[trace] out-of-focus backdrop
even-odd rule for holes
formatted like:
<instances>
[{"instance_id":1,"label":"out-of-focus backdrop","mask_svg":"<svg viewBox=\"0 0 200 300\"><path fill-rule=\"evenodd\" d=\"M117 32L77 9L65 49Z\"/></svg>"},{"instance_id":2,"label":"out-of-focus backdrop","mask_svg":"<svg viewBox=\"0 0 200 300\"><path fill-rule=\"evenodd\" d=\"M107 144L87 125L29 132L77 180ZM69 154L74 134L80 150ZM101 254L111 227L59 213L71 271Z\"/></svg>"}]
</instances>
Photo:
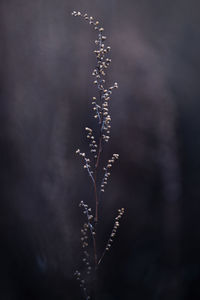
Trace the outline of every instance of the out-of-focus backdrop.
<instances>
[{"instance_id":1,"label":"out-of-focus backdrop","mask_svg":"<svg viewBox=\"0 0 200 300\"><path fill-rule=\"evenodd\" d=\"M119 88L113 95L111 107L112 123L111 140L105 151L105 159L113 153L120 153L120 161L114 166L109 184L100 208L101 239L100 246L102 248L112 228L117 208L125 207L125 215L112 248L100 270L99 300L153 300L164 299L168 300L199 299L200 295L200 129L199 107L200 89L200 2L195 0L151 1L137 0L47 0L1 0L0 5L0 201L0 300L27 300L80 299L79 288L73 277L74 270L78 267L80 256L80 229L83 219L78 205L81 199L92 204L92 186L79 160L74 154L77 147L87 152L87 142L84 135L84 126L94 126L90 102L95 93L91 73L96 60L93 52L95 35L91 28L82 20L71 17L71 11L79 10L95 17L102 23L112 49L111 55L112 63L107 79L108 84L118 81Z\"/></svg>"}]
</instances>

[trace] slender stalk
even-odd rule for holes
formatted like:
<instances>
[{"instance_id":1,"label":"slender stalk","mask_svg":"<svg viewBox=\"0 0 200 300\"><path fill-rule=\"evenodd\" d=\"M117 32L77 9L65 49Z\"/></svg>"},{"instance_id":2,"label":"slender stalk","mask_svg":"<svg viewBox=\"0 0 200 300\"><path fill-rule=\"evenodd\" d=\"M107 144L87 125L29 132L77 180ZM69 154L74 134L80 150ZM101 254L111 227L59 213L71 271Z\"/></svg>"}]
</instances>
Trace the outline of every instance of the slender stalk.
<instances>
[{"instance_id":1,"label":"slender stalk","mask_svg":"<svg viewBox=\"0 0 200 300\"><path fill-rule=\"evenodd\" d=\"M106 253L106 249L105 248L102 254L102 255L98 261L98 266L100 264Z\"/></svg>"},{"instance_id":2,"label":"slender stalk","mask_svg":"<svg viewBox=\"0 0 200 300\"><path fill-rule=\"evenodd\" d=\"M87 220L83 227L81 240L83 248L91 246L92 257L90 258L89 252L85 251L83 261L85 265L86 271L84 275L86 280L81 278L82 275L80 271L76 271L75 275L80 284L80 286L84 293L86 300L90 300L91 298L87 291L87 286L92 283L90 290L93 300L96 300L97 290L97 277L98 267L102 260L105 254L110 248L117 229L119 225L118 221L123 213L123 209L119 210L119 214L115 220L115 224L102 255L97 253L98 247L98 234L97 229L99 218L99 207L100 193L104 192L107 181L110 174L110 170L114 162L120 156L114 153L112 157L103 168L104 172L103 179L99 178L99 173L101 156L104 146L104 142L108 142L110 138L111 118L109 112L109 104L113 89L118 88L118 84L115 82L113 86L107 88L105 77L107 69L111 63L111 59L108 57L111 47L105 45L106 37L104 34L104 28L100 26L99 21L95 20L92 16L89 16L80 12L73 11L71 15L81 17L91 25L97 32L97 39L94 41L98 48L94 50L97 63L92 73L95 77L94 84L96 85L99 98L93 97L92 102L94 113L94 117L98 122L98 126L99 134L97 140L95 139L95 135L92 128L85 127L89 144L90 151L94 156L92 160L83 152L78 149L77 148L76 153L81 156L84 162L84 167L92 180L94 192L93 196L94 206L94 216L89 212L93 211L82 200L79 206L83 207L83 213L86 214ZM89 239L87 233L89 227L92 239ZM90 266L90 262L92 263L92 267Z\"/></svg>"}]
</instances>

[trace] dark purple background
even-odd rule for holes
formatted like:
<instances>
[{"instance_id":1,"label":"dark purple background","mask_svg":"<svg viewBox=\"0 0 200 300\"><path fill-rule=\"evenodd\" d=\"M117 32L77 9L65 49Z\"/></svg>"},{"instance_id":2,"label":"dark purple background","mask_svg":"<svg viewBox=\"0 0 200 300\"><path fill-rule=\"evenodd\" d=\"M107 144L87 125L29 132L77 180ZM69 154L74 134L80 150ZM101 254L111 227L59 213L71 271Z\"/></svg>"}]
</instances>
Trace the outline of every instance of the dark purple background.
<instances>
[{"instance_id":1,"label":"dark purple background","mask_svg":"<svg viewBox=\"0 0 200 300\"><path fill-rule=\"evenodd\" d=\"M0 171L0 300L21 300L80 299L79 288L72 276L80 261L80 227L83 221L78 205L81 199L93 205L92 190L90 182L74 152L78 147L87 152L87 144L84 134L84 126L94 126L90 103L91 97L95 95L91 74L95 61L93 53L95 36L90 27L81 20L70 16L71 10L80 10L99 18L105 28L109 43L112 47L112 64L107 80L108 84L118 81L119 87L112 98L111 111L113 122L111 141L105 150L105 160L113 153L120 153L120 161L116 163L100 209L101 250L109 234L118 208L125 207L126 212L114 244L100 271L99 290L99 300L147 300L168 299L172 300L195 299L200 298L200 203L200 154L200 123L199 110L200 88L200 2L195 0L151 1L137 0L65 0L54 1L50 0L0 0Z\"/></svg>"}]
</instances>

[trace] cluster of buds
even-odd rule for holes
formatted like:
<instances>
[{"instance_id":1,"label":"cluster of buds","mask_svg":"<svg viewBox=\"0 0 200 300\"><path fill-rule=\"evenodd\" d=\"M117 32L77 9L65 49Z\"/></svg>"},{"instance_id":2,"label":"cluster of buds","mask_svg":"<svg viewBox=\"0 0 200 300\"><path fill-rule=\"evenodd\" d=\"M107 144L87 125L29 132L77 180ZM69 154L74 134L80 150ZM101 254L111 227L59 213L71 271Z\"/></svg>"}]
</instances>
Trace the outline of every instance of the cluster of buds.
<instances>
[{"instance_id":1,"label":"cluster of buds","mask_svg":"<svg viewBox=\"0 0 200 300\"><path fill-rule=\"evenodd\" d=\"M93 174L93 170L92 172L90 164L90 159L86 157L85 153L81 152L80 149L77 149L76 152L76 154L80 155L84 160L84 164L83 168L86 169L89 175L93 182L94 182Z\"/></svg>"},{"instance_id":2,"label":"cluster of buds","mask_svg":"<svg viewBox=\"0 0 200 300\"><path fill-rule=\"evenodd\" d=\"M84 279L82 279L80 271L76 270L74 274L74 277L75 275L77 281L79 281L80 288L82 289L84 295L86 300L90 300L91 298L87 293L86 284Z\"/></svg>"},{"instance_id":3,"label":"cluster of buds","mask_svg":"<svg viewBox=\"0 0 200 300\"><path fill-rule=\"evenodd\" d=\"M85 204L82 200L79 205L79 207L82 207L83 208L83 212L86 216L88 221L88 224L90 224L90 222L93 218L93 215L91 213L91 208L89 208L87 204Z\"/></svg>"},{"instance_id":4,"label":"cluster of buds","mask_svg":"<svg viewBox=\"0 0 200 300\"><path fill-rule=\"evenodd\" d=\"M85 204L82 200L79 205L79 206L83 208L83 214L85 214L87 219L87 229L88 227L90 231L92 236L96 235L95 234L94 228L91 222L92 222L93 218L93 215L91 213L91 208L89 208L87 204Z\"/></svg>"},{"instance_id":5,"label":"cluster of buds","mask_svg":"<svg viewBox=\"0 0 200 300\"><path fill-rule=\"evenodd\" d=\"M91 268L89 260L88 261L87 257L84 257L82 260L86 267L87 273L87 275L90 275L91 271L92 268Z\"/></svg>"},{"instance_id":6,"label":"cluster of buds","mask_svg":"<svg viewBox=\"0 0 200 300\"><path fill-rule=\"evenodd\" d=\"M85 204L82 200L79 205L79 206L83 208L83 214L85 214L87 219L87 223L84 223L83 228L82 230L81 228L81 232L82 236L81 238L82 246L83 248L88 247L88 237L87 232L88 234L88 229L89 229L92 236L92 238L95 234L95 231L93 226L91 223L93 219L93 215L91 213L91 208L89 208L87 204ZM83 263L85 264L86 269L88 276L91 272L91 267L89 259L89 255L87 251L84 251Z\"/></svg>"},{"instance_id":7,"label":"cluster of buds","mask_svg":"<svg viewBox=\"0 0 200 300\"><path fill-rule=\"evenodd\" d=\"M82 248L84 248L88 247L88 234L87 236L88 228L88 224L86 223L84 223L83 228L81 230L82 238L81 236Z\"/></svg>"},{"instance_id":8,"label":"cluster of buds","mask_svg":"<svg viewBox=\"0 0 200 300\"><path fill-rule=\"evenodd\" d=\"M98 102L95 96L92 101L94 113L94 118L98 119L99 123L101 126L102 137L105 142L108 142L110 138L111 118L109 114L109 101L111 97L112 91L114 88L118 88L118 85L115 81L114 85L107 89L105 86L105 80L104 78L106 74L106 70L109 66L111 62L111 58L108 57L108 53L112 50L110 46L106 46L105 42L107 38L103 33L104 32L104 28L100 26L99 21L96 21L93 17L86 14L82 14L81 12L73 11L71 15L81 17L85 20L91 25L92 25L94 29L98 31L98 36L94 44L98 47L94 51L97 61L97 65L91 74L95 77L94 79L94 83L97 87L98 91L100 95L100 100L99 98ZM92 153L93 151L97 149L93 149Z\"/></svg>"},{"instance_id":9,"label":"cluster of buds","mask_svg":"<svg viewBox=\"0 0 200 300\"><path fill-rule=\"evenodd\" d=\"M92 99L93 111L95 112L94 117L96 120L98 117L99 124L101 124L101 118L102 114L101 110L101 106L97 104L97 100L96 97L93 97Z\"/></svg>"},{"instance_id":10,"label":"cluster of buds","mask_svg":"<svg viewBox=\"0 0 200 300\"><path fill-rule=\"evenodd\" d=\"M118 88L118 84L115 82L113 86L112 86L107 90L108 89L104 89L102 95L101 94L102 104L102 122L101 131L104 132L103 137L104 141L107 142L109 141L110 136L111 122L111 118L109 114L109 102L111 98L112 91L114 88ZM111 61L110 59L109 62Z\"/></svg>"},{"instance_id":11,"label":"cluster of buds","mask_svg":"<svg viewBox=\"0 0 200 300\"><path fill-rule=\"evenodd\" d=\"M103 29L99 27L99 21L95 21L93 17L92 16L88 16L88 14L87 13L83 14L81 12L77 11L73 11L72 13L72 17L73 16L77 17L76 16L82 17L91 25L93 25L94 29L97 30L101 31Z\"/></svg>"},{"instance_id":12,"label":"cluster of buds","mask_svg":"<svg viewBox=\"0 0 200 300\"><path fill-rule=\"evenodd\" d=\"M113 240L116 234L117 230L120 225L120 223L119 222L122 217L124 213L124 208L122 208L118 210L118 215L115 219L115 221L113 229L111 233L110 237L106 246L106 251L110 251L109 250L113 242Z\"/></svg>"},{"instance_id":13,"label":"cluster of buds","mask_svg":"<svg viewBox=\"0 0 200 300\"><path fill-rule=\"evenodd\" d=\"M119 154L113 154L111 159L109 160L108 161L107 166L102 169L105 171L103 179L101 183L101 190L99 191L104 192L105 190L105 185L107 185L107 183L108 179L111 174L110 172L109 172L114 162L118 159L119 159Z\"/></svg>"},{"instance_id":14,"label":"cluster of buds","mask_svg":"<svg viewBox=\"0 0 200 300\"><path fill-rule=\"evenodd\" d=\"M104 257L106 253L107 252L109 251L111 247L113 242L116 235L117 230L120 225L119 221L122 217L124 213L124 208L122 208L118 210L118 214L116 218L115 217L115 221L114 226L107 243L104 251L98 262L98 266L100 264Z\"/></svg>"},{"instance_id":15,"label":"cluster of buds","mask_svg":"<svg viewBox=\"0 0 200 300\"><path fill-rule=\"evenodd\" d=\"M99 21L94 19L92 16L88 16L88 14L87 13L83 14L81 12L73 11L72 13L72 17L73 16L77 17L75 16L81 17L86 21L90 24L88 25L92 25L94 29L95 30L99 32L99 35L101 35L101 39L96 40L95 43L97 46L100 42L100 49L104 48L104 45L101 43L106 40L106 36L105 36L102 34L104 30L104 28L100 26L100 25ZM110 49L108 49L109 52ZM107 47L109 48L111 47ZM101 51L103 51L102 49Z\"/></svg>"},{"instance_id":16,"label":"cluster of buds","mask_svg":"<svg viewBox=\"0 0 200 300\"><path fill-rule=\"evenodd\" d=\"M82 238L81 236L82 247L84 248L88 247L88 238L87 234L88 228L88 224L85 223L83 226L83 229L81 229ZM89 256L88 252L86 250L82 253L84 253L82 260L82 261L85 265L85 267L87 275L89 275L91 272L91 267L90 263Z\"/></svg>"},{"instance_id":17,"label":"cluster of buds","mask_svg":"<svg viewBox=\"0 0 200 300\"><path fill-rule=\"evenodd\" d=\"M91 268L89 258L89 254L85 249L84 254L84 258L82 259L83 263L85 263L87 270L87 272L88 276L91 272Z\"/></svg>"},{"instance_id":18,"label":"cluster of buds","mask_svg":"<svg viewBox=\"0 0 200 300\"><path fill-rule=\"evenodd\" d=\"M90 152L94 154L95 159L97 155L96 156L97 148L98 148L97 144L93 135L93 132L91 128L86 127L85 129L87 133L87 137L89 140L89 142Z\"/></svg>"},{"instance_id":19,"label":"cluster of buds","mask_svg":"<svg viewBox=\"0 0 200 300\"><path fill-rule=\"evenodd\" d=\"M81 281L81 274L77 269L74 273L74 275L78 281Z\"/></svg>"},{"instance_id":20,"label":"cluster of buds","mask_svg":"<svg viewBox=\"0 0 200 300\"><path fill-rule=\"evenodd\" d=\"M112 94L112 90L114 87L115 86L111 87L107 90L108 89L105 89L103 94L101 98L102 98L102 123L101 130L103 133L103 138L105 142L108 142L110 137L111 122L111 118L109 114L109 107L110 95Z\"/></svg>"}]
</instances>

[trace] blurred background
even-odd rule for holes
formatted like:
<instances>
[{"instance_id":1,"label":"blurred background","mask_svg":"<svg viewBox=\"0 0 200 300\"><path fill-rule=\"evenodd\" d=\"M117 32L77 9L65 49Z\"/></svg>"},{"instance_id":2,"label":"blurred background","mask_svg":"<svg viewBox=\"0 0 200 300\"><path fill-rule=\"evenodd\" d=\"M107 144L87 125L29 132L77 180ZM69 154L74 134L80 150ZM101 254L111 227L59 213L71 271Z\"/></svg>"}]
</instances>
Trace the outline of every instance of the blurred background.
<instances>
[{"instance_id":1,"label":"blurred background","mask_svg":"<svg viewBox=\"0 0 200 300\"><path fill-rule=\"evenodd\" d=\"M92 187L79 159L74 155L77 148L87 152L87 143L84 130L85 126L95 126L89 101L96 93L91 74L95 63L94 48L95 34L90 26L82 20L71 17L71 11L79 10L95 17L103 24L108 43L112 48L112 64L107 77L107 85L118 82L119 88L113 95L111 105L112 127L111 140L105 149L105 161L113 153L120 153L120 159L113 168L110 181L100 207L100 233L99 250L103 248L111 230L118 208L125 207L125 214L116 239L99 272L98 300L187 299L198 299L200 295L200 186L199 182L200 170L200 126L199 109L200 87L199 81L200 61L200 2L195 0L151 1L137 0L47 0L0 0L0 170L0 296L2 300L81 299L79 287L73 276L81 258L80 243L80 227L84 220L78 205L82 199L93 206Z\"/></svg>"}]
</instances>

